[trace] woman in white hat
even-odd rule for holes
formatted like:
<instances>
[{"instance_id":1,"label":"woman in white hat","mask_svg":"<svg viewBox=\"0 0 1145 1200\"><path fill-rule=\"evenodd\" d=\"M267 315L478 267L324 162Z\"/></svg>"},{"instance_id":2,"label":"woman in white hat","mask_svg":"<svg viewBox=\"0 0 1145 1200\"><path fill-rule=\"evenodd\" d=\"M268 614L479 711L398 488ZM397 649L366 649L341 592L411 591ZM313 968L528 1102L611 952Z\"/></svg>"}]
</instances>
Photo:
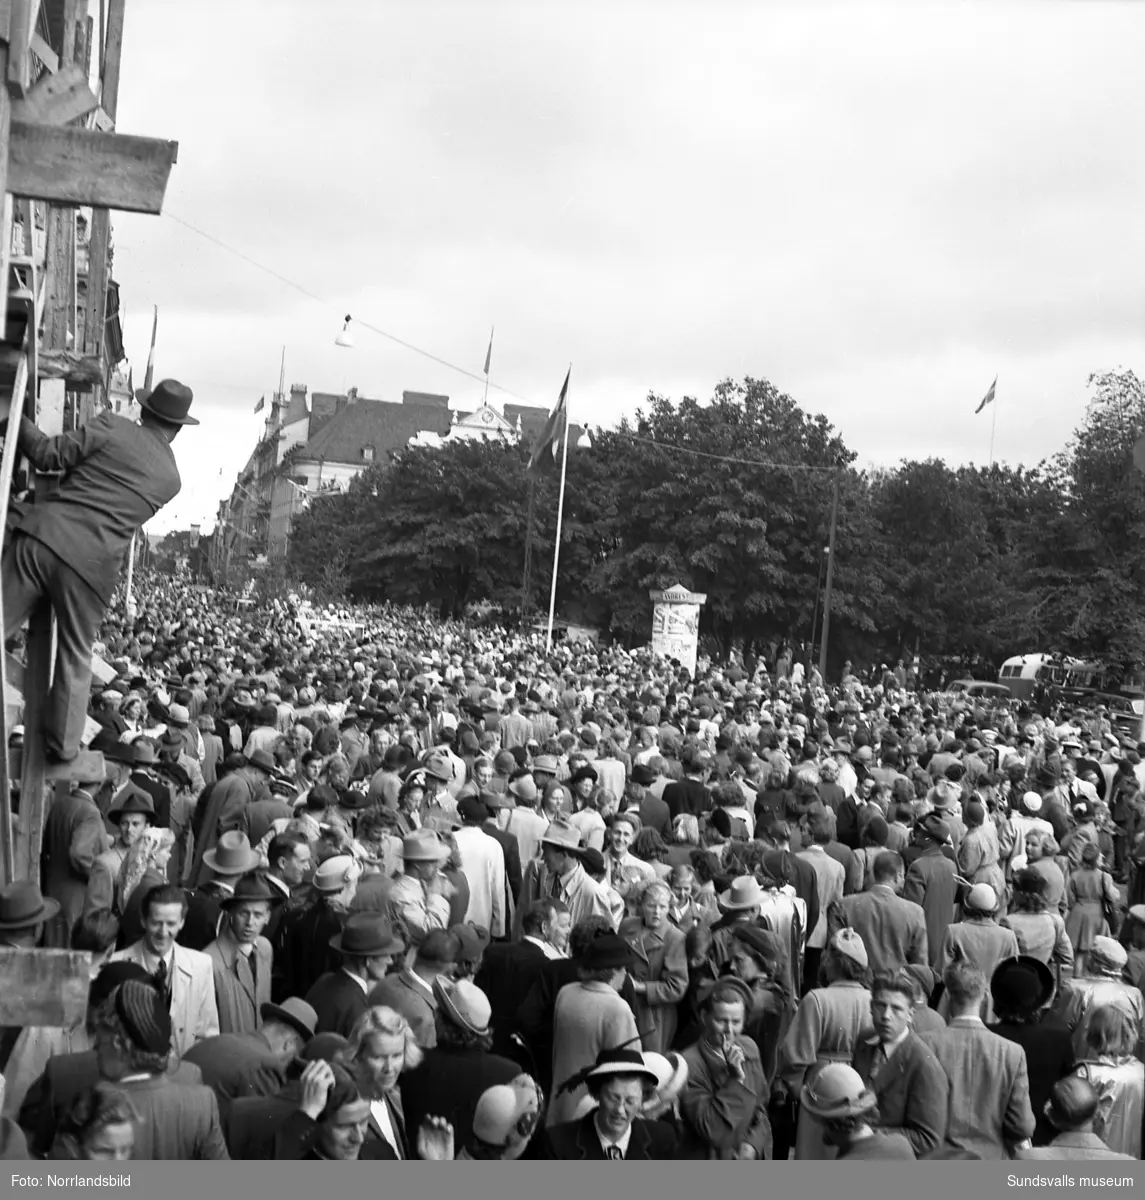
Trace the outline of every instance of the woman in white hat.
<instances>
[{"instance_id":1,"label":"woman in white hat","mask_svg":"<svg viewBox=\"0 0 1145 1200\"><path fill-rule=\"evenodd\" d=\"M988 883L977 883L969 891L962 903L963 921L948 926L941 949L937 969L940 975L957 956L973 963L990 979L999 962L1019 956L1020 950L1016 936L1011 929L999 926L996 919L1000 898ZM983 1021L990 1022L994 1019L992 999L988 991L983 997L980 1014ZM944 994L939 1005L939 1013L945 1020L950 1016L949 1000Z\"/></svg>"}]
</instances>

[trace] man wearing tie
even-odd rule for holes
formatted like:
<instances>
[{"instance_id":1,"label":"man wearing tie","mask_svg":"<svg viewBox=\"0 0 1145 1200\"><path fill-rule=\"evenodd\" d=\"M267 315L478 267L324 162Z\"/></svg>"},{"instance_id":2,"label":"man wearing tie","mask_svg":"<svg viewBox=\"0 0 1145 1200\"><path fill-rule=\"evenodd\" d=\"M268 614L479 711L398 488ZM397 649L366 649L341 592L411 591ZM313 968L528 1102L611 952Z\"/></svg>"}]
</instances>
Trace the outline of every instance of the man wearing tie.
<instances>
[{"instance_id":1,"label":"man wearing tie","mask_svg":"<svg viewBox=\"0 0 1145 1200\"><path fill-rule=\"evenodd\" d=\"M948 1083L944 1072L934 1055L913 1031L914 1001L908 983L895 976L880 976L872 986L871 1013L875 1034L857 1045L852 1065L878 1099L879 1128L881 1132L903 1134L909 1141L917 1158L922 1158L940 1147L945 1137L948 1111Z\"/></svg>"},{"instance_id":2,"label":"man wearing tie","mask_svg":"<svg viewBox=\"0 0 1145 1200\"><path fill-rule=\"evenodd\" d=\"M178 945L176 941L185 921L187 903L184 891L175 885L163 885L150 889L142 902L143 937L125 949L112 955L109 961L127 961L136 963L148 971L166 1000L171 1016L172 1030L171 1051L180 1058L197 1041L220 1034L211 959L204 954Z\"/></svg>"}]
</instances>

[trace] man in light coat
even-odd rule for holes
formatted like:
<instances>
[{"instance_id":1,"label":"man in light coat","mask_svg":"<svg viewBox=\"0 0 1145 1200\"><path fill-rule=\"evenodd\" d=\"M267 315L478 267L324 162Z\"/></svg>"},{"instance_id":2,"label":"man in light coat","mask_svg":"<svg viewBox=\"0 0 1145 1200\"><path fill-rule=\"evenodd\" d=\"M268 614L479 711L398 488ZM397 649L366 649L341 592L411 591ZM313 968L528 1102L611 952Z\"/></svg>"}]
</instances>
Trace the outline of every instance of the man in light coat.
<instances>
[{"instance_id":1,"label":"man in light coat","mask_svg":"<svg viewBox=\"0 0 1145 1200\"><path fill-rule=\"evenodd\" d=\"M975 966L960 960L949 965L942 978L950 1001L951 1018L946 1030L924 1035L922 1040L930 1047L949 1080L949 1119L944 1143L949 1149L966 1151L982 1159L999 1160L1012 1157L1016 1151L1027 1148L1035 1129L1035 1118L1030 1105L1028 1072L1025 1048L988 1030L978 1014L988 984L983 974Z\"/></svg>"},{"instance_id":2,"label":"man in light coat","mask_svg":"<svg viewBox=\"0 0 1145 1200\"><path fill-rule=\"evenodd\" d=\"M485 832L483 825L490 815L487 806L479 797L466 796L460 802L457 808L464 825L453 834L461 861L461 868L469 885L469 902L463 921L487 929L493 938L504 938L508 927L506 907L507 900L505 855L499 843Z\"/></svg>"},{"instance_id":3,"label":"man in light coat","mask_svg":"<svg viewBox=\"0 0 1145 1200\"><path fill-rule=\"evenodd\" d=\"M270 919L272 905L278 902L278 895L260 874L253 873L239 878L235 883L233 893L220 901L224 916L218 936L206 946L205 953L212 963L220 1032L226 1034L252 1034L258 1028L262 1006L271 1002L272 953L270 942L261 934Z\"/></svg>"},{"instance_id":4,"label":"man in light coat","mask_svg":"<svg viewBox=\"0 0 1145 1200\"><path fill-rule=\"evenodd\" d=\"M140 940L112 955L110 961L130 961L142 966L153 978L157 987L167 996L172 1026L172 1051L180 1056L197 1041L218 1035L220 1031L211 958L203 953L187 949L176 942L186 916L187 898L182 889L172 884L153 888L144 898L142 912L145 933Z\"/></svg>"},{"instance_id":5,"label":"man in light coat","mask_svg":"<svg viewBox=\"0 0 1145 1200\"><path fill-rule=\"evenodd\" d=\"M844 927L853 928L864 941L873 974L894 974L907 964L928 964L928 942L925 915L920 905L900 897L907 873L901 855L886 851L876 857L872 868L873 884L869 890L843 897L829 913L829 935Z\"/></svg>"}]
</instances>

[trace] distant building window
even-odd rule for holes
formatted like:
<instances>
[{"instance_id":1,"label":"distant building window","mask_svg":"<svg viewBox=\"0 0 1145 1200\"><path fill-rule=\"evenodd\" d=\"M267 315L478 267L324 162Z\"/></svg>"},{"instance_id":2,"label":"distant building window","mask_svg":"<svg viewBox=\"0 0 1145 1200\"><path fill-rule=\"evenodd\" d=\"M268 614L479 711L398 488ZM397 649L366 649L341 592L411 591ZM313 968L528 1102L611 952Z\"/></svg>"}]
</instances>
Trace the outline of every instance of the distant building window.
<instances>
[{"instance_id":1,"label":"distant building window","mask_svg":"<svg viewBox=\"0 0 1145 1200\"><path fill-rule=\"evenodd\" d=\"M375 449L373 445L367 445L362 447L362 457L364 461L370 462L374 461L375 455Z\"/></svg>"}]
</instances>

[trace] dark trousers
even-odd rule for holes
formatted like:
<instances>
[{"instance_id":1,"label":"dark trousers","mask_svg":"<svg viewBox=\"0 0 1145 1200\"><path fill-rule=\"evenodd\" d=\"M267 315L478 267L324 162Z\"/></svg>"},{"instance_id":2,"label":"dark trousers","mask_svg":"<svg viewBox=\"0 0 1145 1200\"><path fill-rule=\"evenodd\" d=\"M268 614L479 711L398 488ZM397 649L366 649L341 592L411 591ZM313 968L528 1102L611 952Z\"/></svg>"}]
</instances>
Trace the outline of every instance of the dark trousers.
<instances>
[{"instance_id":1,"label":"dark trousers","mask_svg":"<svg viewBox=\"0 0 1145 1200\"><path fill-rule=\"evenodd\" d=\"M820 966L823 950L808 947L805 951L804 958L804 968L802 990L803 995L820 986L819 979Z\"/></svg>"},{"instance_id":2,"label":"dark trousers","mask_svg":"<svg viewBox=\"0 0 1145 1200\"><path fill-rule=\"evenodd\" d=\"M91 678L91 651L105 610L105 604L87 583L47 546L17 531L4 553L1 568L5 640L18 632L43 599L49 601L56 618L56 658L51 691L45 711L45 748L59 759L71 759L78 753L85 725Z\"/></svg>"}]
</instances>

